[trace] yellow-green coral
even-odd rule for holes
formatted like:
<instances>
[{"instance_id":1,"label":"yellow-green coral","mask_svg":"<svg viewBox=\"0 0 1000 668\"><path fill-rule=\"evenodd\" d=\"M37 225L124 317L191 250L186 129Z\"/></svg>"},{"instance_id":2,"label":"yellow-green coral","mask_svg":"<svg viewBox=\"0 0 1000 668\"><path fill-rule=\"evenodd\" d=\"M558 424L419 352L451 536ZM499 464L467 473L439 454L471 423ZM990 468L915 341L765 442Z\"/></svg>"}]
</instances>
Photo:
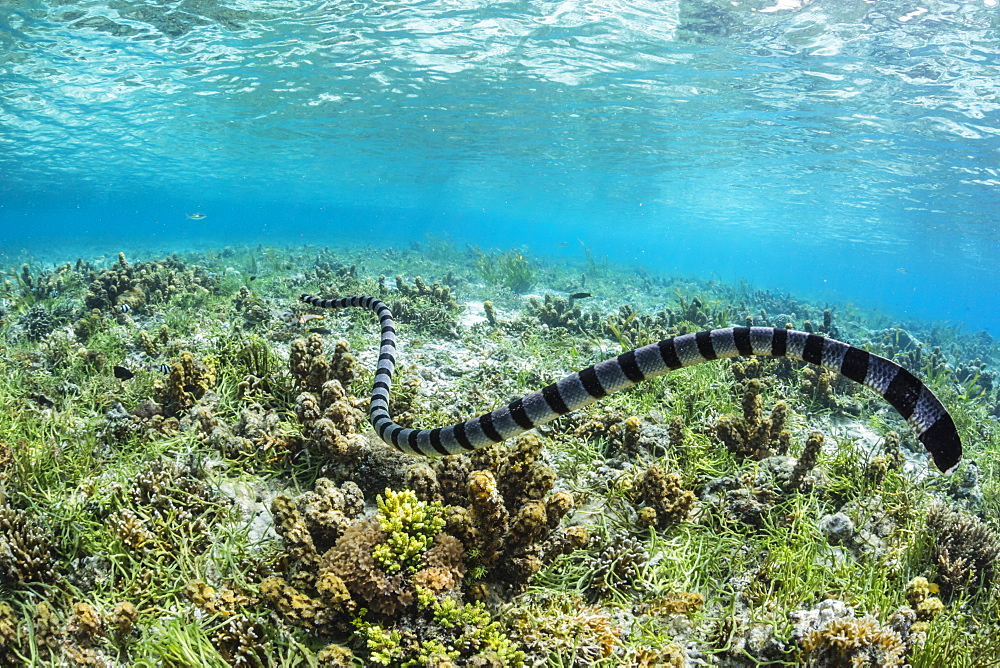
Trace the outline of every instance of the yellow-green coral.
<instances>
[{"instance_id":1,"label":"yellow-green coral","mask_svg":"<svg viewBox=\"0 0 1000 668\"><path fill-rule=\"evenodd\" d=\"M914 608L918 620L925 622L931 620L944 609L944 605L940 598L930 595L938 593L939 589L938 585L930 582L925 578L919 576L914 578L907 584L905 596L910 605Z\"/></svg>"},{"instance_id":2,"label":"yellow-green coral","mask_svg":"<svg viewBox=\"0 0 1000 668\"><path fill-rule=\"evenodd\" d=\"M386 572L391 574L400 572L404 566L410 572L416 572L420 565L420 558L430 546L436 536L445 526L442 504L421 502L411 490L396 492L387 488L384 496L376 497L379 511L377 516L382 530L388 535L385 543L376 547L373 556Z\"/></svg>"}]
</instances>

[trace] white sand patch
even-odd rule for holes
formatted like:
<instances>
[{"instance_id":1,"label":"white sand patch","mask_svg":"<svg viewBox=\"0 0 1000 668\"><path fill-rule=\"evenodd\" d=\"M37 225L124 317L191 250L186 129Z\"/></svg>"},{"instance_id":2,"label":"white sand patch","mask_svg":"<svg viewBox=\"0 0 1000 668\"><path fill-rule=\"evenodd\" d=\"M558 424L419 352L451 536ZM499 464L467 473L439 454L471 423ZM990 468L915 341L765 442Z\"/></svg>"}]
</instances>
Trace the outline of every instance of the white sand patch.
<instances>
[{"instance_id":1,"label":"white sand patch","mask_svg":"<svg viewBox=\"0 0 1000 668\"><path fill-rule=\"evenodd\" d=\"M465 308L458 321L462 326L469 327L486 321L485 312L483 302L475 301L465 302Z\"/></svg>"}]
</instances>

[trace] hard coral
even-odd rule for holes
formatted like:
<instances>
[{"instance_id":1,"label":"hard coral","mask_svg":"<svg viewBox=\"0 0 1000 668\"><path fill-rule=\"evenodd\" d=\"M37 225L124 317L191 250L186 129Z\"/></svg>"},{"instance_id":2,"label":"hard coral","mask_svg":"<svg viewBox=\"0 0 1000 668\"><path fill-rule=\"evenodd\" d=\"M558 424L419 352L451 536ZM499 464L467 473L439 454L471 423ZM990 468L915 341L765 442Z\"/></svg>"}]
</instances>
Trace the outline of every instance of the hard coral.
<instances>
[{"instance_id":1,"label":"hard coral","mask_svg":"<svg viewBox=\"0 0 1000 668\"><path fill-rule=\"evenodd\" d=\"M463 560L464 552L460 542L448 534L438 533L420 555L420 561L415 571L401 568L390 574L375 556L381 546L385 546L390 535L383 530L377 518L351 526L338 541L336 545L323 556L320 566L320 574L331 573L342 579L351 596L375 613L391 615L414 604L418 585L439 593L450 591L460 584L465 572Z\"/></svg>"},{"instance_id":2,"label":"hard coral","mask_svg":"<svg viewBox=\"0 0 1000 668\"><path fill-rule=\"evenodd\" d=\"M601 332L603 327L600 315L595 312L584 314L579 306L568 300L546 293L542 302L531 296L528 301L528 312L542 324L550 328L562 328L572 333Z\"/></svg>"},{"instance_id":3,"label":"hard coral","mask_svg":"<svg viewBox=\"0 0 1000 668\"><path fill-rule=\"evenodd\" d=\"M400 572L404 569L411 573L417 570L422 556L436 536L445 526L441 503L428 503L419 501L413 491L407 490L398 493L386 488L384 499L381 495L377 499L379 510L377 515L381 528L387 535L385 542L377 547L373 555L384 571L391 574Z\"/></svg>"},{"instance_id":4,"label":"hard coral","mask_svg":"<svg viewBox=\"0 0 1000 668\"><path fill-rule=\"evenodd\" d=\"M219 281L201 266L188 265L175 255L162 260L129 264L123 253L119 253L116 265L93 276L85 301L87 309L109 310L114 307L125 305L135 308L151 303L160 303L183 293L206 293L216 290Z\"/></svg>"},{"instance_id":5,"label":"hard coral","mask_svg":"<svg viewBox=\"0 0 1000 668\"><path fill-rule=\"evenodd\" d=\"M20 646L21 635L18 627L19 623L17 618L11 605L5 601L0 603L0 663L7 665L15 665L15 650Z\"/></svg>"},{"instance_id":6,"label":"hard coral","mask_svg":"<svg viewBox=\"0 0 1000 668\"><path fill-rule=\"evenodd\" d=\"M461 539L467 549L476 556L472 559L477 567L489 572L489 580L514 592L522 590L530 577L556 556L582 546L590 538L586 531L578 528L563 530L558 528L562 519L575 505L571 495L565 491L552 492L555 474L542 460L542 443L536 434L526 434L512 444L500 444L474 452L468 469L446 461L438 464L438 474L446 479L440 485L445 502L455 504L449 513L447 531ZM459 494L456 487L461 478L466 481L466 495Z\"/></svg>"},{"instance_id":7,"label":"hard coral","mask_svg":"<svg viewBox=\"0 0 1000 668\"><path fill-rule=\"evenodd\" d=\"M643 422L636 416L624 417L612 408L599 409L590 411L588 416L582 420L569 418L568 422L573 426L571 434L587 439L601 439L607 444L609 453L620 453L637 454L641 449L640 444L648 447L649 443L641 443L643 435Z\"/></svg>"},{"instance_id":8,"label":"hard coral","mask_svg":"<svg viewBox=\"0 0 1000 668\"><path fill-rule=\"evenodd\" d=\"M199 399L203 398L216 382L216 373L213 367L196 359L192 353L186 351L181 353L179 359L171 364L168 378L165 383L158 380L155 387L158 397L158 402L162 404L168 412L173 414L189 408Z\"/></svg>"},{"instance_id":9,"label":"hard coral","mask_svg":"<svg viewBox=\"0 0 1000 668\"><path fill-rule=\"evenodd\" d=\"M964 589L970 592L993 585L996 575L996 562L1000 555L1000 535L976 517L940 504L935 504L928 513L927 520L928 531L935 541L931 549L932 565L937 568L938 579L943 595L955 595Z\"/></svg>"},{"instance_id":10,"label":"hard coral","mask_svg":"<svg viewBox=\"0 0 1000 668\"><path fill-rule=\"evenodd\" d=\"M601 597L616 589L634 587L639 580L641 573L649 559L647 551L640 541L624 532L618 531L609 535L599 553L588 558L586 564L592 573L587 589L590 595Z\"/></svg>"},{"instance_id":11,"label":"hard coral","mask_svg":"<svg viewBox=\"0 0 1000 668\"><path fill-rule=\"evenodd\" d=\"M852 609L839 601L825 600L814 610L794 614L798 621L793 636L798 637L801 648L803 665L815 668L839 668L843 666L880 668L899 667L904 665L906 647L898 632L888 627L883 627L872 617L856 618Z\"/></svg>"},{"instance_id":12,"label":"hard coral","mask_svg":"<svg viewBox=\"0 0 1000 668\"><path fill-rule=\"evenodd\" d=\"M324 453L331 455L338 461L352 461L359 456L362 445L362 438L357 432L364 419L364 414L358 406L360 402L347 394L340 382L336 380L329 380L323 384L318 409L321 416L312 423L312 438ZM300 395L303 403L308 402L307 398Z\"/></svg>"},{"instance_id":13,"label":"hard coral","mask_svg":"<svg viewBox=\"0 0 1000 668\"><path fill-rule=\"evenodd\" d=\"M43 525L24 511L5 504L0 506L0 580L12 585L51 584L59 580L59 575L54 557L55 553L53 536Z\"/></svg>"},{"instance_id":14,"label":"hard coral","mask_svg":"<svg viewBox=\"0 0 1000 668\"><path fill-rule=\"evenodd\" d=\"M683 488L681 476L674 474L666 474L661 467L654 465L647 468L639 477L632 491L633 502L644 505L638 510L641 525L664 529L685 519L693 507L696 499L694 493Z\"/></svg>"},{"instance_id":15,"label":"hard coral","mask_svg":"<svg viewBox=\"0 0 1000 668\"><path fill-rule=\"evenodd\" d=\"M439 303L449 310L457 311L459 306L448 285L442 285L438 282L434 282L432 286L427 285L420 276L414 277L413 287L406 283L402 276L396 275L395 280L396 289L404 296L413 298L422 297L430 299Z\"/></svg>"},{"instance_id":16,"label":"hard coral","mask_svg":"<svg viewBox=\"0 0 1000 668\"><path fill-rule=\"evenodd\" d=\"M335 345L335 350L329 358L325 356L323 338L318 334L313 334L307 339L298 339L292 342L289 355L289 366L297 391L320 393L327 381L337 380L343 388L350 388L356 374L355 367L356 359L350 352L350 344L345 340L339 340Z\"/></svg>"},{"instance_id":17,"label":"hard coral","mask_svg":"<svg viewBox=\"0 0 1000 668\"><path fill-rule=\"evenodd\" d=\"M743 417L721 416L716 427L716 435L729 451L743 457L762 459L775 452L787 452L789 436L784 429L784 424L787 414L787 405L780 401L775 404L769 417L764 417L762 409L761 385L759 380L752 379L745 382L742 401Z\"/></svg>"},{"instance_id":18,"label":"hard coral","mask_svg":"<svg viewBox=\"0 0 1000 668\"><path fill-rule=\"evenodd\" d=\"M824 439L822 434L814 431L810 433L800 455L796 461L788 481L784 483L783 488L787 491L803 487L807 474L814 469L817 463L819 454L822 450Z\"/></svg>"}]
</instances>

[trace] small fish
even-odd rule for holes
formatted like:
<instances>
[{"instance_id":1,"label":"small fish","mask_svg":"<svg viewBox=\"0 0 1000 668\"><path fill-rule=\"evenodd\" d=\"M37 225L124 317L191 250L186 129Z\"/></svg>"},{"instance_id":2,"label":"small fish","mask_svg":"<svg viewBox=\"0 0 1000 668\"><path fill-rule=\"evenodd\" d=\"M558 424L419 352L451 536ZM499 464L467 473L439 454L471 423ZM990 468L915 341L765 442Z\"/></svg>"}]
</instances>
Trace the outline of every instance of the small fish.
<instances>
[{"instance_id":1,"label":"small fish","mask_svg":"<svg viewBox=\"0 0 1000 668\"><path fill-rule=\"evenodd\" d=\"M129 304L125 303L117 307L116 308L115 310L121 313L128 313L131 309L132 308Z\"/></svg>"},{"instance_id":2,"label":"small fish","mask_svg":"<svg viewBox=\"0 0 1000 668\"><path fill-rule=\"evenodd\" d=\"M113 366L113 372L115 377L122 381L127 380L133 378L135 374L127 368L120 366Z\"/></svg>"},{"instance_id":3,"label":"small fish","mask_svg":"<svg viewBox=\"0 0 1000 668\"><path fill-rule=\"evenodd\" d=\"M256 275L252 275L249 277L249 281L253 281L256 280L257 276Z\"/></svg>"},{"instance_id":4,"label":"small fish","mask_svg":"<svg viewBox=\"0 0 1000 668\"><path fill-rule=\"evenodd\" d=\"M202 220L208 217L206 214L199 212L194 212L196 213L186 214L186 218L190 220Z\"/></svg>"},{"instance_id":5,"label":"small fish","mask_svg":"<svg viewBox=\"0 0 1000 668\"><path fill-rule=\"evenodd\" d=\"M28 395L28 398L35 402L40 406L44 408L53 408L55 405L54 401L42 394L33 393Z\"/></svg>"},{"instance_id":6,"label":"small fish","mask_svg":"<svg viewBox=\"0 0 1000 668\"><path fill-rule=\"evenodd\" d=\"M577 293L569 295L569 300L573 300L582 299L586 298L593 297L593 293L582 292Z\"/></svg>"},{"instance_id":7,"label":"small fish","mask_svg":"<svg viewBox=\"0 0 1000 668\"><path fill-rule=\"evenodd\" d=\"M899 267L901 268L897 268L897 272L898 272L905 275L910 273L909 272L906 268L902 267Z\"/></svg>"},{"instance_id":8,"label":"small fish","mask_svg":"<svg viewBox=\"0 0 1000 668\"><path fill-rule=\"evenodd\" d=\"M298 315L298 324L305 324L313 320L318 319L322 319L325 317L321 315L310 314L306 313L303 313Z\"/></svg>"},{"instance_id":9,"label":"small fish","mask_svg":"<svg viewBox=\"0 0 1000 668\"><path fill-rule=\"evenodd\" d=\"M310 328L305 331L318 334L324 335L328 335L333 333L330 329L320 328L316 328Z\"/></svg>"},{"instance_id":10,"label":"small fish","mask_svg":"<svg viewBox=\"0 0 1000 668\"><path fill-rule=\"evenodd\" d=\"M569 242L567 241L559 241L554 244L555 246L560 248L564 248L569 246Z\"/></svg>"},{"instance_id":11,"label":"small fish","mask_svg":"<svg viewBox=\"0 0 1000 668\"><path fill-rule=\"evenodd\" d=\"M171 372L171 366L165 363L161 363L154 366L153 369L160 372L165 374Z\"/></svg>"}]
</instances>

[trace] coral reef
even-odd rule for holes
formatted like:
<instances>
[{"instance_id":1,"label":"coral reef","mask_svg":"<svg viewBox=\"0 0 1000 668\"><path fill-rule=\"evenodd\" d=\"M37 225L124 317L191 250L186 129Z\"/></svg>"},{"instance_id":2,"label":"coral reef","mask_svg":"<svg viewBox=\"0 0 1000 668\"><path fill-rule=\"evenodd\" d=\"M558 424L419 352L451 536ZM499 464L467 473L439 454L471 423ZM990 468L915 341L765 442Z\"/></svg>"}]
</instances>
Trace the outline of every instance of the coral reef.
<instances>
[{"instance_id":1,"label":"coral reef","mask_svg":"<svg viewBox=\"0 0 1000 668\"><path fill-rule=\"evenodd\" d=\"M644 451L663 450L650 439L644 439L642 419L634 416L624 417L615 409L604 407L599 407L589 411L567 417L566 422L569 428L566 433L588 440L599 439L607 444L609 454L627 454L634 455Z\"/></svg>"},{"instance_id":2,"label":"coral reef","mask_svg":"<svg viewBox=\"0 0 1000 668\"><path fill-rule=\"evenodd\" d=\"M0 581L10 586L20 586L36 584L54 584L61 578L56 565L57 552L51 532L40 522L22 510L3 504L0 508Z\"/></svg>"},{"instance_id":3,"label":"coral reef","mask_svg":"<svg viewBox=\"0 0 1000 668\"><path fill-rule=\"evenodd\" d=\"M945 656L1000 656L996 590L998 399L995 376L1000 347L989 335L909 321L904 326L855 306L818 304L721 282L681 280L641 271L622 272L585 250L586 268L510 253L511 280L530 266L531 279L573 297L517 298L499 270L485 286L472 252L435 240L409 249L237 248L132 264L123 256L107 271L87 262L44 269L31 258L12 261L0 291L0 642L0 665L262 665L615 666L927 664ZM787 359L748 358L694 366L582 409L509 442L458 456L419 460L382 445L363 419L373 361L380 354L375 322L367 312L307 314L292 298L297 293L379 295L401 314L404 355L389 401L392 415L406 426L444 426L497 407L623 348L685 332L738 323L797 326L895 357L937 392L960 429L967 456L953 476L928 478L908 431L900 438L883 402L830 374ZM112 364L135 371L134 377L116 381ZM838 442L825 450L816 428ZM481 302L488 323L474 322Z\"/></svg>"},{"instance_id":4,"label":"coral reef","mask_svg":"<svg viewBox=\"0 0 1000 668\"><path fill-rule=\"evenodd\" d=\"M459 309L459 305L448 285L441 285L438 281L428 286L419 275L414 277L412 287L398 274L395 278L395 285L397 290L402 296L410 298L423 298L434 301L449 311L455 311Z\"/></svg>"},{"instance_id":5,"label":"coral reef","mask_svg":"<svg viewBox=\"0 0 1000 668\"><path fill-rule=\"evenodd\" d=\"M684 488L681 476L672 473L667 475L659 465L651 465L639 475L631 491L633 503L642 504L638 509L639 522L642 526L664 529L685 519L694 507L696 498L693 492Z\"/></svg>"},{"instance_id":6,"label":"coral reef","mask_svg":"<svg viewBox=\"0 0 1000 668\"><path fill-rule=\"evenodd\" d=\"M710 516L711 520L720 522L723 526L740 525L759 530L763 528L766 518L780 497L773 480L761 471L758 475L726 476L709 480L698 492L698 497L712 512Z\"/></svg>"},{"instance_id":7,"label":"coral reef","mask_svg":"<svg viewBox=\"0 0 1000 668\"><path fill-rule=\"evenodd\" d=\"M974 516L939 503L932 506L927 516L927 531L934 541L930 549L931 565L937 569L937 580L943 596L953 596L963 591L972 592L992 586L996 576L996 562L1000 555L1000 538L996 531Z\"/></svg>"},{"instance_id":8,"label":"coral reef","mask_svg":"<svg viewBox=\"0 0 1000 668\"><path fill-rule=\"evenodd\" d=\"M822 434L814 431L810 433L787 481L782 485L785 491L802 488L806 480L806 476L815 468L825 439Z\"/></svg>"},{"instance_id":9,"label":"coral reef","mask_svg":"<svg viewBox=\"0 0 1000 668\"><path fill-rule=\"evenodd\" d=\"M584 562L591 574L587 589L589 595L600 598L615 590L640 586L641 574L649 559L646 549L639 540L622 531L614 531L603 541L599 551Z\"/></svg>"},{"instance_id":10,"label":"coral reef","mask_svg":"<svg viewBox=\"0 0 1000 668\"><path fill-rule=\"evenodd\" d=\"M881 625L872 617L855 617L854 610L837 600L825 600L814 610L803 612L793 616L797 622L794 634L799 640L802 651L801 661L804 665L817 668L826 667L834 668L842 666L900 667L904 665L906 647L901 637L895 630Z\"/></svg>"},{"instance_id":11,"label":"coral reef","mask_svg":"<svg viewBox=\"0 0 1000 668\"><path fill-rule=\"evenodd\" d=\"M233 299L233 308L241 317L244 323L248 327L258 327L267 322L271 319L271 309L267 303L262 299L254 294L246 285L242 286Z\"/></svg>"},{"instance_id":12,"label":"coral reef","mask_svg":"<svg viewBox=\"0 0 1000 668\"><path fill-rule=\"evenodd\" d=\"M742 418L730 415L720 417L715 429L717 437L729 451L743 458L762 459L775 453L781 454L787 452L790 439L790 435L784 428L788 407L784 401L778 401L772 408L771 414L767 418L763 415L760 380L750 379L743 384L742 403Z\"/></svg>"},{"instance_id":13,"label":"coral reef","mask_svg":"<svg viewBox=\"0 0 1000 668\"><path fill-rule=\"evenodd\" d=\"M589 605L579 598L569 595L556 595L542 601L530 599L523 600L519 606L507 611L506 617L511 639L524 648L526 656L538 660L582 668L602 660L619 665L629 665L624 659L622 645L626 632L612 617L609 613L597 606Z\"/></svg>"},{"instance_id":14,"label":"coral reef","mask_svg":"<svg viewBox=\"0 0 1000 668\"><path fill-rule=\"evenodd\" d=\"M40 304L34 306L18 319L18 324L23 330L27 338L32 341L39 341L52 332L56 326L56 321L53 317L48 308Z\"/></svg>"},{"instance_id":15,"label":"coral reef","mask_svg":"<svg viewBox=\"0 0 1000 668\"><path fill-rule=\"evenodd\" d=\"M180 354L179 359L171 364L168 378L164 381L157 380L155 388L158 402L163 405L166 412L172 415L192 407L198 399L202 399L209 390L216 385L216 371L214 367L197 359L193 353L186 351Z\"/></svg>"},{"instance_id":16,"label":"coral reef","mask_svg":"<svg viewBox=\"0 0 1000 668\"><path fill-rule=\"evenodd\" d=\"M522 590L531 576L558 555L583 546L589 539L589 533L580 527L558 528L561 520L575 505L571 495L564 491L552 491L555 478L554 471L542 460L542 441L536 434L527 433L512 442L481 449L469 456L441 458L432 468L421 464L411 470L408 479L425 502L443 501L448 506L446 532L460 539L469 554L470 564L478 574L475 596L485 596L496 587L511 593Z\"/></svg>"},{"instance_id":17,"label":"coral reef","mask_svg":"<svg viewBox=\"0 0 1000 668\"><path fill-rule=\"evenodd\" d=\"M464 549L459 540L443 531L446 522L441 504L421 502L411 490L397 492L387 489L378 499L378 511L373 518L361 519L362 503L357 487L348 482L338 490L328 480L297 503L280 495L272 505L277 527L285 542L290 568L286 576L274 575L262 580L258 591L289 623L326 633L352 626L367 645L370 661L385 665L444 659L473 661L462 665L520 665L521 656L482 607L459 602L465 572ZM420 632L390 630L380 620L402 616L421 619ZM326 658L332 662L345 660L344 652L332 648ZM316 547L329 543L336 536L333 545L320 554ZM501 663L474 663L494 657Z\"/></svg>"},{"instance_id":18,"label":"coral reef","mask_svg":"<svg viewBox=\"0 0 1000 668\"><path fill-rule=\"evenodd\" d=\"M313 334L307 339L298 339L292 342L289 354L289 366L296 391L320 394L328 381L335 380L345 389L350 388L356 375L355 358L350 352L350 344L345 340L337 340L333 353L328 358L324 354L324 339L318 334Z\"/></svg>"},{"instance_id":19,"label":"coral reef","mask_svg":"<svg viewBox=\"0 0 1000 668\"><path fill-rule=\"evenodd\" d=\"M429 286L419 276L415 277L413 286L406 283L402 276L396 276L397 295L387 301L396 321L408 325L418 331L438 337L458 338L457 328L458 316L461 309L450 287L436 282Z\"/></svg>"},{"instance_id":20,"label":"coral reef","mask_svg":"<svg viewBox=\"0 0 1000 668\"><path fill-rule=\"evenodd\" d=\"M561 328L574 333L599 332L602 328L600 315L596 312L584 313L579 306L568 300L546 293L541 301L534 297L530 297L527 305L529 314L541 323L552 329Z\"/></svg>"},{"instance_id":21,"label":"coral reef","mask_svg":"<svg viewBox=\"0 0 1000 668\"><path fill-rule=\"evenodd\" d=\"M126 260L124 253L118 253L118 261L114 266L99 273L92 278L85 299L87 309L100 309L105 311L121 306L136 308L151 304L161 303L184 293L207 294L215 291L219 282L205 269L197 265L189 265L175 255L157 261L130 263Z\"/></svg>"}]
</instances>

